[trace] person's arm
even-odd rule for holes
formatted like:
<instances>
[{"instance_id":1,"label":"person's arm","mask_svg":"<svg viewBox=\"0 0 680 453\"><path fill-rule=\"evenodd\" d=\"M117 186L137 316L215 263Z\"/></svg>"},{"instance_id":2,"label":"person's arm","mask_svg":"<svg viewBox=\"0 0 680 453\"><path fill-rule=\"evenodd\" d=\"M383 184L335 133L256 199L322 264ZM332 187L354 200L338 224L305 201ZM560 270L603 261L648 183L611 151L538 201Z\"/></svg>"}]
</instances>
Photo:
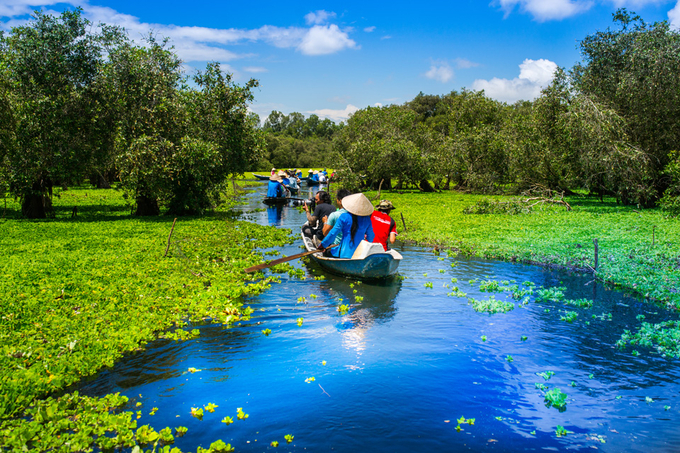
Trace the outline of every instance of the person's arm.
<instances>
[{"instance_id":1,"label":"person's arm","mask_svg":"<svg viewBox=\"0 0 680 453\"><path fill-rule=\"evenodd\" d=\"M319 249L324 249L330 246L334 241L337 236L342 230L342 225L346 218L345 216L341 215L336 221L334 226L330 230L328 234L324 238L319 247ZM351 217L349 217L350 221L351 223Z\"/></svg>"},{"instance_id":2,"label":"person's arm","mask_svg":"<svg viewBox=\"0 0 680 453\"><path fill-rule=\"evenodd\" d=\"M307 220L310 227L315 227L317 222L318 218L309 212L309 208L308 204L304 203L304 209L306 212ZM315 213L316 215L317 211L315 208L314 215Z\"/></svg>"},{"instance_id":3,"label":"person's arm","mask_svg":"<svg viewBox=\"0 0 680 453\"><path fill-rule=\"evenodd\" d=\"M328 216L324 216L322 219L323 223L322 232L323 236L325 237L331 229L333 225L328 224Z\"/></svg>"},{"instance_id":4,"label":"person's arm","mask_svg":"<svg viewBox=\"0 0 680 453\"><path fill-rule=\"evenodd\" d=\"M390 243L394 243L397 235L396 226L394 219L391 219L390 231L389 238Z\"/></svg>"},{"instance_id":5,"label":"person's arm","mask_svg":"<svg viewBox=\"0 0 680 453\"><path fill-rule=\"evenodd\" d=\"M372 220L371 222L369 218L368 227L366 231L365 237L368 242L374 242L375 236L374 231L372 225Z\"/></svg>"}]
</instances>

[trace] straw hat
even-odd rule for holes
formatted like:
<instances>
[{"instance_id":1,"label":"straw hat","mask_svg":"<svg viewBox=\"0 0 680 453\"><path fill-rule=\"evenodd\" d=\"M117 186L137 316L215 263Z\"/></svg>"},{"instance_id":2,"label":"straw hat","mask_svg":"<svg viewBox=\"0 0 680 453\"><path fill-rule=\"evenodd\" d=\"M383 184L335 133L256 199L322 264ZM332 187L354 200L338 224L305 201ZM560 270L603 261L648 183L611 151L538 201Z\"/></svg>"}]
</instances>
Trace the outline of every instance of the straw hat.
<instances>
[{"instance_id":1,"label":"straw hat","mask_svg":"<svg viewBox=\"0 0 680 453\"><path fill-rule=\"evenodd\" d=\"M285 171L282 170L278 172L278 176L283 178L287 178L288 175L287 174Z\"/></svg>"},{"instance_id":2,"label":"straw hat","mask_svg":"<svg viewBox=\"0 0 680 453\"><path fill-rule=\"evenodd\" d=\"M281 176L280 176L277 174L273 175L269 178L270 181L274 181L281 182L282 180Z\"/></svg>"},{"instance_id":3,"label":"straw hat","mask_svg":"<svg viewBox=\"0 0 680 453\"><path fill-rule=\"evenodd\" d=\"M376 208L376 209L381 210L391 210L395 209L395 208L392 203L388 200L381 200L379 204Z\"/></svg>"},{"instance_id":4,"label":"straw hat","mask_svg":"<svg viewBox=\"0 0 680 453\"><path fill-rule=\"evenodd\" d=\"M342 201L343 208L352 214L360 216L367 216L372 214L374 210L372 203L368 199L363 193L349 195L343 198Z\"/></svg>"}]
</instances>

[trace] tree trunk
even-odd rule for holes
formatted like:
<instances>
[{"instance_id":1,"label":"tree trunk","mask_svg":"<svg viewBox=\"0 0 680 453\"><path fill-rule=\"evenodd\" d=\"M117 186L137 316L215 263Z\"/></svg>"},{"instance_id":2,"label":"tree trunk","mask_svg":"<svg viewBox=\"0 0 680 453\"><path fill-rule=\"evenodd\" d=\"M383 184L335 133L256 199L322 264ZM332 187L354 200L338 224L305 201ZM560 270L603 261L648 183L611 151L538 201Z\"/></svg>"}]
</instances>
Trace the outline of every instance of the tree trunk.
<instances>
[{"instance_id":1,"label":"tree trunk","mask_svg":"<svg viewBox=\"0 0 680 453\"><path fill-rule=\"evenodd\" d=\"M420 182L419 186L422 191L427 192L434 192L436 191L429 182L425 179L424 179Z\"/></svg>"},{"instance_id":2,"label":"tree trunk","mask_svg":"<svg viewBox=\"0 0 680 453\"><path fill-rule=\"evenodd\" d=\"M142 195L141 195L136 198L137 206L135 213L136 216L156 216L160 214L160 210L156 199Z\"/></svg>"},{"instance_id":3,"label":"tree trunk","mask_svg":"<svg viewBox=\"0 0 680 453\"><path fill-rule=\"evenodd\" d=\"M47 217L47 214L52 212L52 204L49 196L52 190L52 184L48 178L33 183L31 189L26 191L22 198L21 207L23 216L30 219L42 219Z\"/></svg>"}]
</instances>

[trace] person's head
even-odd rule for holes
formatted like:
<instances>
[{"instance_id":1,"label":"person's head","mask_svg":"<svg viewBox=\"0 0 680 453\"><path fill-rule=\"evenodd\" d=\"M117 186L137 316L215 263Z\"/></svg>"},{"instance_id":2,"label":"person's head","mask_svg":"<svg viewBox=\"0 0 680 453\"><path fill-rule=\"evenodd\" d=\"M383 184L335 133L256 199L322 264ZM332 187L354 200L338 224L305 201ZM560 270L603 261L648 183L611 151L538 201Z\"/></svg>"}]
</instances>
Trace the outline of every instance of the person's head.
<instances>
[{"instance_id":1,"label":"person's head","mask_svg":"<svg viewBox=\"0 0 680 453\"><path fill-rule=\"evenodd\" d=\"M315 199L317 204L326 203L331 204L332 201L329 193L325 191L318 191L315 196Z\"/></svg>"},{"instance_id":2,"label":"person's head","mask_svg":"<svg viewBox=\"0 0 680 453\"><path fill-rule=\"evenodd\" d=\"M352 194L351 193L348 189L341 188L343 189L339 189L336 193L336 201L338 205L338 206L342 207L342 199L347 196Z\"/></svg>"},{"instance_id":3,"label":"person's head","mask_svg":"<svg viewBox=\"0 0 680 453\"><path fill-rule=\"evenodd\" d=\"M395 208L392 203L388 200L381 200L380 204L376 207L376 210L388 214Z\"/></svg>"}]
</instances>

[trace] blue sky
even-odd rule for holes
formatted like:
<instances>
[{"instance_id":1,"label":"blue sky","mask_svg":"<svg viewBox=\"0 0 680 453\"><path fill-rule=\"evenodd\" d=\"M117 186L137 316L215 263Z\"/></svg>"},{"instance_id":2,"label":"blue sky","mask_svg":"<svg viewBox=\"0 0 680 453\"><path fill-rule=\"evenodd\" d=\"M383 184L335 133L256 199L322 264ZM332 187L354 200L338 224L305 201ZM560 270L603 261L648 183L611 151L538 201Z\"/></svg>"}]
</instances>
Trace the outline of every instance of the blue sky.
<instances>
[{"instance_id":1,"label":"blue sky","mask_svg":"<svg viewBox=\"0 0 680 453\"><path fill-rule=\"evenodd\" d=\"M506 102L534 98L549 82L556 66L569 68L580 59L577 43L588 35L611 26L612 13L619 7L627 7L648 22L667 20L676 28L680 28L680 0L467 0L443 2L407 1L375 2L357 1L300 3L186 0L99 0L59 2L48 0L0 0L0 29L7 30L26 21L34 9L55 13L81 6L89 20L124 26L132 39L138 40L150 32L170 38L189 73L204 67L206 61L219 61L241 84L253 77L261 81L251 108L263 121L273 109L284 113L299 112L307 116L313 113L341 122L358 109L376 105L402 104L420 93L442 95L465 88L485 91L488 96Z\"/></svg>"}]
</instances>

